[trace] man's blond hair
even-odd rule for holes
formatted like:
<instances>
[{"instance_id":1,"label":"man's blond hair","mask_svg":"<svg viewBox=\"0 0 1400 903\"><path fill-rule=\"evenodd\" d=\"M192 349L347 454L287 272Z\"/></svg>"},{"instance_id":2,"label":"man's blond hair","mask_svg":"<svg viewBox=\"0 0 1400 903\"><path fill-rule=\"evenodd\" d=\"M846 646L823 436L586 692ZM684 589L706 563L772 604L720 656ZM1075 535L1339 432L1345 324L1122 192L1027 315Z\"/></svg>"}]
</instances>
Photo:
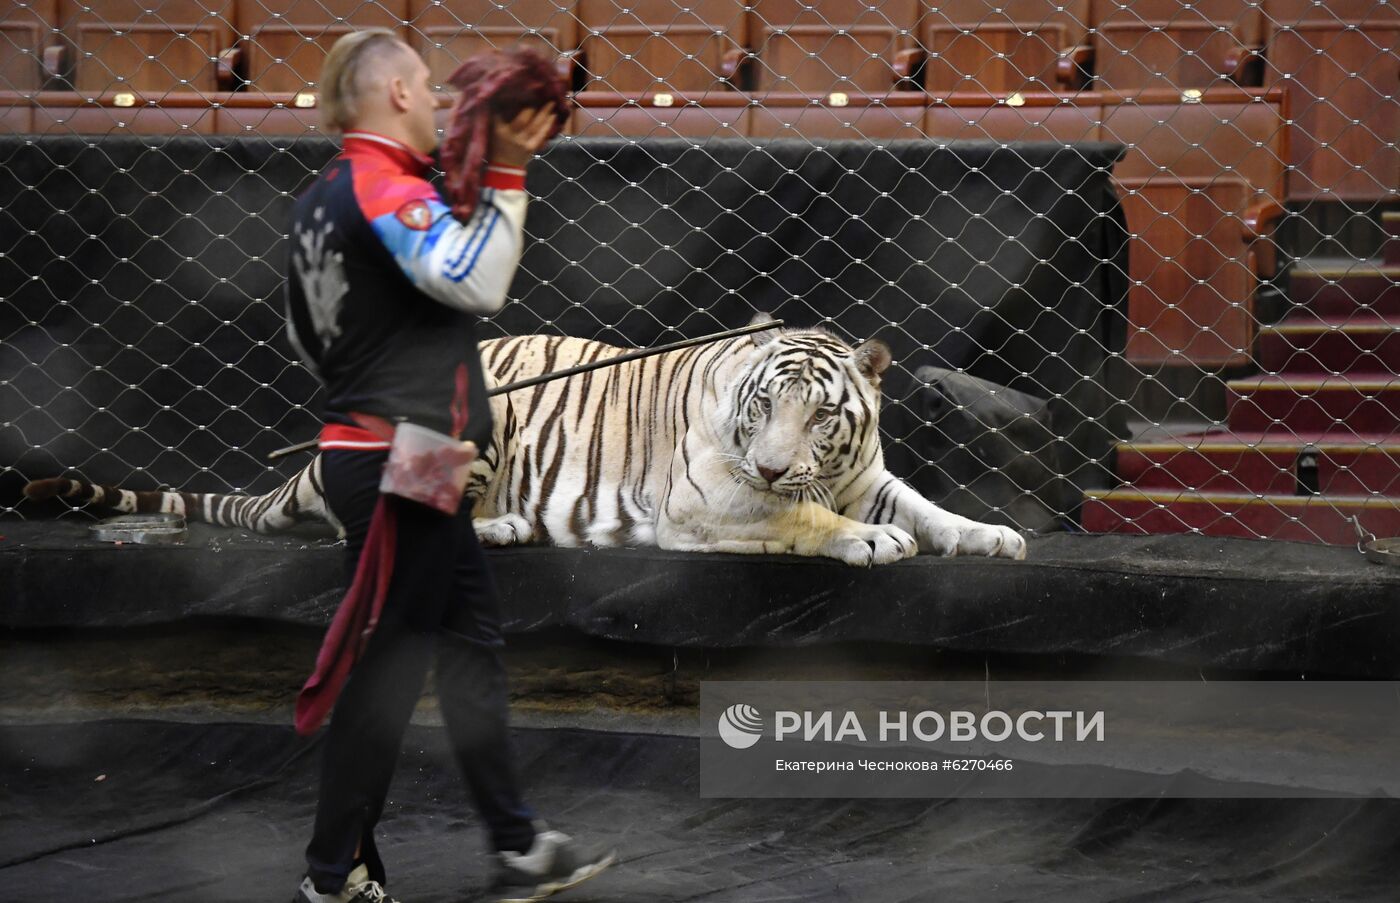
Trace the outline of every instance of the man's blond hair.
<instances>
[{"instance_id":1,"label":"man's blond hair","mask_svg":"<svg viewBox=\"0 0 1400 903\"><path fill-rule=\"evenodd\" d=\"M365 86L360 72L363 63L386 52L412 52L410 48L391 30L377 27L358 30L344 35L333 44L324 62L320 78L319 108L324 126L330 130L343 131L352 126L360 113L357 102Z\"/></svg>"}]
</instances>

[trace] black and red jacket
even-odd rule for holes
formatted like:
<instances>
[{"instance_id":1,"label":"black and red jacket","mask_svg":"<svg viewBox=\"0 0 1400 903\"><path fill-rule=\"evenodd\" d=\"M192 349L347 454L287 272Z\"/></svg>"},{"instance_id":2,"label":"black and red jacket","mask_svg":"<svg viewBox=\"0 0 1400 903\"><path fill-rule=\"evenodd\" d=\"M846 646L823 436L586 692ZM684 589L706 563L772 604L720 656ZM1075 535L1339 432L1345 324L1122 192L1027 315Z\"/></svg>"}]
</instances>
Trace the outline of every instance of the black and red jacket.
<instances>
[{"instance_id":1,"label":"black and red jacket","mask_svg":"<svg viewBox=\"0 0 1400 903\"><path fill-rule=\"evenodd\" d=\"M288 329L292 344L326 385L324 448L387 448L386 442L352 426L351 411L395 421L406 421L471 440L484 450L491 439L491 416L477 343L476 320L502 308L522 250L526 199L523 170L489 166L479 205L468 223L458 221L426 178L432 160L396 141L372 132L346 132L342 151L294 205L286 301Z\"/></svg>"}]
</instances>

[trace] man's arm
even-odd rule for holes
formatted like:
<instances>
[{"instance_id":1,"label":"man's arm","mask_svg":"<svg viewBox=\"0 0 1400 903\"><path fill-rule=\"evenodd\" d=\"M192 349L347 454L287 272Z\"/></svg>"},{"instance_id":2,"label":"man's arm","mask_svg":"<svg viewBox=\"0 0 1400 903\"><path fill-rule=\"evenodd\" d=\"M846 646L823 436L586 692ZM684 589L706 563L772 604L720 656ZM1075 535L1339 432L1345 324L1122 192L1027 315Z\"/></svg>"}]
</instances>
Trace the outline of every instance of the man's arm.
<instances>
[{"instance_id":1,"label":"man's arm","mask_svg":"<svg viewBox=\"0 0 1400 903\"><path fill-rule=\"evenodd\" d=\"M404 196L404 203L393 212L372 219L374 230L415 285L431 297L451 307L481 315L492 315L504 305L507 291L515 273L523 247L523 230L527 200L525 189L525 165L543 147L553 130L554 114L552 104L523 110L510 122L498 117L493 121L488 160L480 202L467 224L456 220L435 190L422 181L423 188Z\"/></svg>"},{"instance_id":2,"label":"man's arm","mask_svg":"<svg viewBox=\"0 0 1400 903\"><path fill-rule=\"evenodd\" d=\"M437 193L426 183L393 212L372 219L373 230L411 281L426 294L447 306L484 316L496 313L503 305L523 248L523 231L527 202L524 186L524 169L490 168L485 179L480 203L468 223L457 220Z\"/></svg>"}]
</instances>

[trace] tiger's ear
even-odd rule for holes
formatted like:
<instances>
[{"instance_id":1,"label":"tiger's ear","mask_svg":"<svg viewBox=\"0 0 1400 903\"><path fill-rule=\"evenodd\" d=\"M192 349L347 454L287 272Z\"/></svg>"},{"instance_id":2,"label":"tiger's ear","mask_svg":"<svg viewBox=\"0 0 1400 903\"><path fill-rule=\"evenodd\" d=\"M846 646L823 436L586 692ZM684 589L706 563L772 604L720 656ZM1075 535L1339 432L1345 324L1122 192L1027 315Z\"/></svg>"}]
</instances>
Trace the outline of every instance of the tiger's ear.
<instances>
[{"instance_id":1,"label":"tiger's ear","mask_svg":"<svg viewBox=\"0 0 1400 903\"><path fill-rule=\"evenodd\" d=\"M749 334L751 342L757 347L763 347L777 337L776 329L757 331ZM760 324L776 322L775 318L767 312L757 312L748 325L752 326Z\"/></svg>"},{"instance_id":2,"label":"tiger's ear","mask_svg":"<svg viewBox=\"0 0 1400 903\"><path fill-rule=\"evenodd\" d=\"M892 362L892 355L888 346L882 341L875 339L870 339L858 346L853 353L855 361L859 370L875 387L879 387L882 374L888 369Z\"/></svg>"}]
</instances>

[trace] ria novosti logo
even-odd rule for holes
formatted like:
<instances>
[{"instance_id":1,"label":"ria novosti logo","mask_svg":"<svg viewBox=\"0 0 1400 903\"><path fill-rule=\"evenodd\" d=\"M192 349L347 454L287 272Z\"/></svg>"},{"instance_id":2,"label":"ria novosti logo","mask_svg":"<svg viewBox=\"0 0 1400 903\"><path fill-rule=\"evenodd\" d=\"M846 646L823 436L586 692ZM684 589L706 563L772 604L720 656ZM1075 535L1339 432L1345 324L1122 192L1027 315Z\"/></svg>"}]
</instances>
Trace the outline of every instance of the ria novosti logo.
<instances>
[{"instance_id":1,"label":"ria novosti logo","mask_svg":"<svg viewBox=\"0 0 1400 903\"><path fill-rule=\"evenodd\" d=\"M763 721L761 713L755 708L746 704L735 704L728 707L718 718L718 729L721 739L730 747L736 749L747 749L756 744L762 735Z\"/></svg>"},{"instance_id":2,"label":"ria novosti logo","mask_svg":"<svg viewBox=\"0 0 1400 903\"><path fill-rule=\"evenodd\" d=\"M865 713L865 722L858 711L775 709L773 740L794 743L909 743L911 733L915 741L932 742L943 740L954 742L988 741L1001 743L1013 737L1022 742L1078 742L1105 740L1105 712L1080 710L1025 711L1014 714L996 709L979 713L967 710L938 711L924 710L918 712L881 710L873 714L879 717L872 723L872 713ZM760 710L748 704L735 703L724 710L718 718L718 731L722 740L735 750L752 748L763 735L766 723Z\"/></svg>"}]
</instances>

